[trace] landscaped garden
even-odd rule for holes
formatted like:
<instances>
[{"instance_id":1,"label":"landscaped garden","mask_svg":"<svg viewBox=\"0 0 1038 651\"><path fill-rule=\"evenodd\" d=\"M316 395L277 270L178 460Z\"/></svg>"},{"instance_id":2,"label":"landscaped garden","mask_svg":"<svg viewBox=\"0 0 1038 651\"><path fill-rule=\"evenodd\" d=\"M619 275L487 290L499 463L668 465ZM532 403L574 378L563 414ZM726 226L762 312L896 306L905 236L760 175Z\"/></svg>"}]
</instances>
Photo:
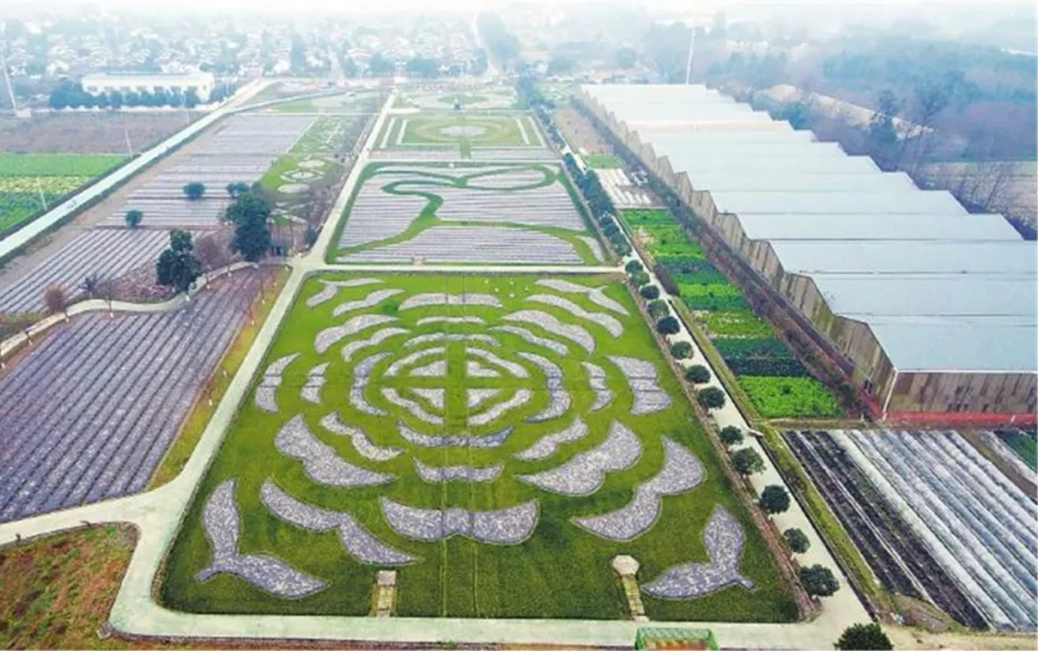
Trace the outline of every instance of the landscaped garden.
<instances>
[{"instance_id":1,"label":"landscaped garden","mask_svg":"<svg viewBox=\"0 0 1038 651\"><path fill-rule=\"evenodd\" d=\"M0 154L0 234L27 221L34 215L47 209L63 197L109 171L120 163L124 157L112 155L28 154Z\"/></svg>"},{"instance_id":2,"label":"landscaped garden","mask_svg":"<svg viewBox=\"0 0 1038 651\"><path fill-rule=\"evenodd\" d=\"M623 211L622 216L633 236L667 273L680 293L680 299L704 328L721 356L733 373L760 415L765 418L805 418L838 416L842 411L827 387L811 377L786 344L777 338L771 325L755 315L738 288L730 283L706 258L699 244L691 240L666 209Z\"/></svg>"},{"instance_id":3,"label":"landscaped garden","mask_svg":"<svg viewBox=\"0 0 1038 651\"><path fill-rule=\"evenodd\" d=\"M418 257L430 263L545 264L593 264L605 261L600 242L591 235L566 178L557 165L516 164L451 166L375 164L367 168L349 205L338 238L338 249L329 256L340 262L370 262L409 263Z\"/></svg>"},{"instance_id":4,"label":"landscaped garden","mask_svg":"<svg viewBox=\"0 0 1038 651\"><path fill-rule=\"evenodd\" d=\"M527 276L357 275L325 274L306 281L196 496L168 558L158 594L167 607L188 612L371 615L377 571L396 570L398 616L627 619L629 607L610 563L616 555L628 554L640 561L639 581L648 614L653 620L791 621L797 610L771 556L738 498L728 487L712 448L625 287L609 276L576 276L560 279Z\"/></svg>"},{"instance_id":5,"label":"landscaped garden","mask_svg":"<svg viewBox=\"0 0 1038 651\"><path fill-rule=\"evenodd\" d=\"M383 148L423 146L517 147L543 147L544 143L533 117L526 113L428 112L409 116L392 116L387 122L386 128L380 141Z\"/></svg>"}]
</instances>

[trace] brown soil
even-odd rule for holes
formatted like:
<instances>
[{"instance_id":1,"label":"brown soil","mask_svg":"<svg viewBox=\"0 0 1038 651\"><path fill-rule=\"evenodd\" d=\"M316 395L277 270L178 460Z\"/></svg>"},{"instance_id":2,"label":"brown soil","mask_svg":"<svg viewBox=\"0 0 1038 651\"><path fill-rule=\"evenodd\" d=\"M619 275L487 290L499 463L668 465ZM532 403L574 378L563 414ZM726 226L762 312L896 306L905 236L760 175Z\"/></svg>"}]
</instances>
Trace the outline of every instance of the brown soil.
<instances>
[{"instance_id":1,"label":"brown soil","mask_svg":"<svg viewBox=\"0 0 1038 651\"><path fill-rule=\"evenodd\" d=\"M0 151L8 153L44 153L127 154L127 133L134 151L138 152L162 140L203 115L198 112L177 112L146 113L111 112L103 113L39 113L28 119L7 118L0 121Z\"/></svg>"}]
</instances>

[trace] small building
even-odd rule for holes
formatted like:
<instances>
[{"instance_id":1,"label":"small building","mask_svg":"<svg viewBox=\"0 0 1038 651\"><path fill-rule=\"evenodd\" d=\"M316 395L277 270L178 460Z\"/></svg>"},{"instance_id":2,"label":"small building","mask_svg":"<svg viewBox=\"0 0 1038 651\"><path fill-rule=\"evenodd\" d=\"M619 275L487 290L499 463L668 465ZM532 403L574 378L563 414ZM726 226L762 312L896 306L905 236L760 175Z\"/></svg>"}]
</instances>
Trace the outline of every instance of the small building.
<instances>
[{"instance_id":1,"label":"small building","mask_svg":"<svg viewBox=\"0 0 1038 651\"><path fill-rule=\"evenodd\" d=\"M89 94L96 95L117 91L122 93L135 92L145 92L186 93L192 89L202 103L208 103L215 85L215 77L209 72L193 72L184 74L87 74L80 80L84 90Z\"/></svg>"}]
</instances>

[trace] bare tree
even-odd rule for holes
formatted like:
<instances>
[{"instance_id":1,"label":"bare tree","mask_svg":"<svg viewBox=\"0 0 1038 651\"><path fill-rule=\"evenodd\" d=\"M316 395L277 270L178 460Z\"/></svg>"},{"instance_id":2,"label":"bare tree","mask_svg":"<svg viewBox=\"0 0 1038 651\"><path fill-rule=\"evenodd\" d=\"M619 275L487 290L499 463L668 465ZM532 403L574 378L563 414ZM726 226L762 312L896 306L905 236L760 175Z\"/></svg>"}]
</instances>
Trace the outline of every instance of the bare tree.
<instances>
[{"instance_id":1,"label":"bare tree","mask_svg":"<svg viewBox=\"0 0 1038 651\"><path fill-rule=\"evenodd\" d=\"M51 314L63 313L68 319L67 308L67 296L65 290L59 286L52 285L47 287L44 291L43 299L48 312Z\"/></svg>"},{"instance_id":2,"label":"bare tree","mask_svg":"<svg viewBox=\"0 0 1038 651\"><path fill-rule=\"evenodd\" d=\"M98 294L101 283L100 276L96 272L86 275L78 288L85 293L90 298L95 298Z\"/></svg>"},{"instance_id":3,"label":"bare tree","mask_svg":"<svg viewBox=\"0 0 1038 651\"><path fill-rule=\"evenodd\" d=\"M227 264L228 256L223 248L216 240L214 236L207 236L198 239L195 243L195 252L202 263L202 268L208 282L208 273Z\"/></svg>"}]
</instances>

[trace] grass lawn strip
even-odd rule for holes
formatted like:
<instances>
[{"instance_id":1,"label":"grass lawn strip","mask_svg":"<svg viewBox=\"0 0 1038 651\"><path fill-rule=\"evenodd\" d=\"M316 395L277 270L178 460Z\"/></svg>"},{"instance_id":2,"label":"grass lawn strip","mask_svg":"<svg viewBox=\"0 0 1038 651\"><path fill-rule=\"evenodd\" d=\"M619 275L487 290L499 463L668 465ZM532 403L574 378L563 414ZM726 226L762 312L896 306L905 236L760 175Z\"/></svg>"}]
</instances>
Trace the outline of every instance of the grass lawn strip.
<instances>
[{"instance_id":1,"label":"grass lawn strip","mask_svg":"<svg viewBox=\"0 0 1038 651\"><path fill-rule=\"evenodd\" d=\"M194 612L368 615L375 567L362 565L346 553L335 532L314 533L278 520L260 503L259 488L269 478L297 501L350 515L382 542L421 561L397 568L400 589L398 613L403 616L625 618L626 604L608 562L619 552L636 556L648 581L669 567L690 561L708 562L701 533L714 507L720 504L734 515L748 536L739 570L756 584L752 592L733 586L699 599L674 601L645 598L651 618L751 621L789 621L797 611L767 549L739 501L725 483L712 448L686 401L678 399L659 411L640 416L629 415L635 398L610 355L643 359L662 370L667 365L624 286L606 277L568 277L590 287L606 286L608 296L628 309L618 338L594 322L582 321L561 307L525 300L535 294L553 294L529 276L364 276L382 282L367 286L344 286L358 276L326 275L308 280L262 366L299 352L283 371L277 394L277 414L256 407L251 392L202 484L169 557L160 593L167 607ZM202 506L218 485L230 479L237 479L236 501L243 519L238 554L272 554L290 566L335 586L299 600L282 600L224 573L199 584L194 575L211 563L211 549L200 524ZM381 514L381 497L422 509L458 508L488 513L536 500L540 518L533 536L518 545L483 544L459 535L437 543L420 543L393 532ZM632 488L659 473L662 461L664 435L696 454L707 472L703 483L689 492L663 498L663 511L653 527L630 543L610 542L575 527L570 518L612 512L631 502ZM396 319L357 334L350 341L370 338L379 327L402 327L416 333L457 337L427 344L446 346L446 377L383 376L390 363L417 349L402 347L407 334L373 344L344 364L336 345L321 356L313 350L316 334L363 314ZM606 473L603 488L586 497L556 496L514 478L546 471L601 444L613 421L622 422L638 436L642 453L629 469ZM283 426L300 413L316 438L349 464L396 476L390 484L345 489L323 486L309 479L298 461L278 453L273 441ZM429 316L478 317L493 325L505 314L535 308L594 333L596 349L592 357L577 346L562 357L512 334L461 321L416 323ZM524 360L519 351L540 354L561 370L561 385L592 433L539 462L519 462L511 455L570 425L571 415L542 423L526 422L552 403L543 369ZM535 390L530 401L499 420L469 431L466 391L473 386L500 387L506 398L526 383ZM529 379L514 378L499 367L500 378L466 378L465 335L492 334L502 345L479 344L485 350L530 369ZM444 426L431 426L380 398L380 389L396 387L406 399L423 400L411 388L445 388ZM411 445L396 431L398 419L429 435L478 436L514 427L499 447L425 448ZM360 455L350 438L329 434L318 423L332 411L381 447L405 448L406 454L377 464ZM429 467L484 468L504 463L502 476L491 482L426 483L415 471L416 460ZM615 401L596 412L587 412L594 398L581 362L592 358L605 370ZM489 296L502 307L451 303L406 309L419 295ZM320 406L301 397L311 369L328 361ZM405 291L337 318L331 316L335 308L389 288ZM362 412L349 397L357 377L367 377L366 399L390 415L382 417ZM656 381L671 397L681 397L677 378L664 369ZM563 296L586 312L602 311L585 295L569 293ZM354 373L350 368L385 353L367 376ZM313 300L327 290L327 281L341 284L333 300Z\"/></svg>"},{"instance_id":2,"label":"grass lawn strip","mask_svg":"<svg viewBox=\"0 0 1038 651\"><path fill-rule=\"evenodd\" d=\"M615 156L608 154L589 154L583 157L585 161L592 169L619 169L623 167L622 161Z\"/></svg>"}]
</instances>

